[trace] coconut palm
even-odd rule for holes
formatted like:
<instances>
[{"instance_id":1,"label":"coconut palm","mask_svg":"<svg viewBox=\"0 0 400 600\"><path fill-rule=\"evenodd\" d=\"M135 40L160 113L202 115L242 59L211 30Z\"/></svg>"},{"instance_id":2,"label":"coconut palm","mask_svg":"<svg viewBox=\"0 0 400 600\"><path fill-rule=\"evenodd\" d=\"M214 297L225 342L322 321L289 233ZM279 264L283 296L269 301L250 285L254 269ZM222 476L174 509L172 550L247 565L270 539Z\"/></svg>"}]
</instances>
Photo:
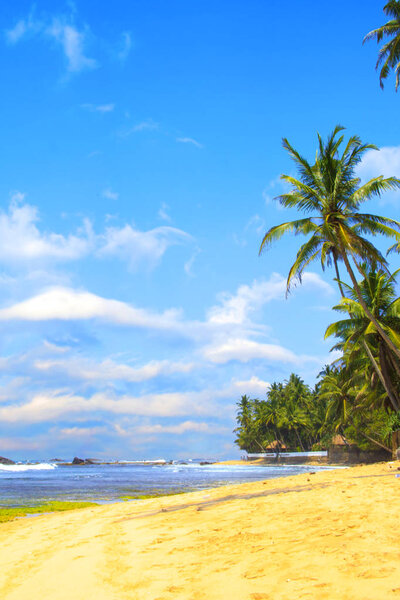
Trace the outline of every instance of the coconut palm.
<instances>
[{"instance_id":1,"label":"coconut palm","mask_svg":"<svg viewBox=\"0 0 400 600\"><path fill-rule=\"evenodd\" d=\"M318 147L315 164L312 165L284 138L283 145L295 163L300 175L299 180L286 174L280 177L291 186L292 190L276 198L284 208L295 208L309 216L272 227L264 236L260 248L260 254L274 241L278 240L286 233L302 234L310 237L299 249L295 261L290 269L287 280L287 293L296 279L301 282L302 273L311 262L319 258L323 269L333 263L340 289L343 294L338 268L338 262L343 261L358 299L365 313L386 343L400 360L400 349L389 337L376 320L366 304L363 297L350 262L350 259L363 277L361 263L376 264L383 268L387 268L387 260L364 235L383 235L390 238L394 238L396 243L400 243L400 223L390 218L359 212L360 205L374 197L379 197L386 191L400 188L400 180L395 177L386 178L379 176L362 185L354 172L365 151L378 148L370 144L363 144L357 136L350 137L341 155L339 151L345 137L339 133L345 128L338 125L330 135L325 144L318 133Z\"/></svg>"},{"instance_id":2,"label":"coconut palm","mask_svg":"<svg viewBox=\"0 0 400 600\"><path fill-rule=\"evenodd\" d=\"M376 38L377 44L386 38L392 38L383 45L378 54L378 59L376 64L376 68L380 67L380 85L383 90L384 82L391 70L394 70L396 77L395 87L397 92L400 80L400 1L396 0L390 0L383 8L384 13L391 18L387 23L376 29L368 33L364 38L363 42Z\"/></svg>"},{"instance_id":3,"label":"coconut palm","mask_svg":"<svg viewBox=\"0 0 400 600\"><path fill-rule=\"evenodd\" d=\"M379 440L367 433L365 427L357 427L355 420L362 412L362 405L365 395L360 387L360 382L363 378L363 374L359 372L355 372L348 367L332 369L330 374L324 377L321 383L319 394L320 399L327 401L327 410L325 423L332 423L336 432L344 433L346 426L351 425L357 429L364 438L384 449L390 452L392 450Z\"/></svg>"},{"instance_id":4,"label":"coconut palm","mask_svg":"<svg viewBox=\"0 0 400 600\"><path fill-rule=\"evenodd\" d=\"M342 299L341 303L333 308L337 311L348 314L350 318L341 320L332 324L327 328L325 337L333 335L343 340L341 347L346 356L354 354L361 345L366 352L386 392L395 411L400 411L400 396L397 383L400 376L400 369L397 361L378 333L374 325L366 316L352 288L343 282L343 284L347 289L348 297ZM396 297L394 279L398 272L397 270L390 278L385 271L365 268L366 272L365 277L360 284L360 289L365 302L379 324L386 332L394 344L400 346L400 299Z\"/></svg>"}]
</instances>

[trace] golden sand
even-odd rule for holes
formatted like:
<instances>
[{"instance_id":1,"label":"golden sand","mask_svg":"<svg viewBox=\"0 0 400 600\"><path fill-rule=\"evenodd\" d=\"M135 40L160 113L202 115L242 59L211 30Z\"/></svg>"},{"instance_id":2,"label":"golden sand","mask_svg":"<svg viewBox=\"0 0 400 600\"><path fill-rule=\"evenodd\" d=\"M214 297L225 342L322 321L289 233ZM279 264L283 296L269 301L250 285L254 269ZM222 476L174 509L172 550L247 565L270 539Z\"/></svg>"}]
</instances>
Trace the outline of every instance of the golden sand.
<instances>
[{"instance_id":1,"label":"golden sand","mask_svg":"<svg viewBox=\"0 0 400 600\"><path fill-rule=\"evenodd\" d=\"M400 492L399 463L389 463L271 480L137 502L121 503L19 520L0 525L0 600L249 600L294 600L301 599L382 600L400 598Z\"/></svg>"}]
</instances>

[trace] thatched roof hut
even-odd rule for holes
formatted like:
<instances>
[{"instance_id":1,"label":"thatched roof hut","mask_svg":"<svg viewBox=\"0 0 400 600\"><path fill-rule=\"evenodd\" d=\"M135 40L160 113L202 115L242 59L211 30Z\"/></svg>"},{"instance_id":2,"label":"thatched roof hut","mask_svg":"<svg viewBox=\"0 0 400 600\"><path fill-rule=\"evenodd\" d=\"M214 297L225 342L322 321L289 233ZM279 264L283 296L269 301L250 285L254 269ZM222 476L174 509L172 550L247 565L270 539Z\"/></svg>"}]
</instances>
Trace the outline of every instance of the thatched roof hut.
<instances>
[{"instance_id":1,"label":"thatched roof hut","mask_svg":"<svg viewBox=\"0 0 400 600\"><path fill-rule=\"evenodd\" d=\"M340 434L336 434L336 435L332 437L331 444L333 446L349 446L349 442L347 441L345 437Z\"/></svg>"},{"instance_id":2,"label":"thatched roof hut","mask_svg":"<svg viewBox=\"0 0 400 600\"><path fill-rule=\"evenodd\" d=\"M283 443L278 440L275 440L272 442L265 448L266 452L272 452L283 451L287 449L287 446Z\"/></svg>"}]
</instances>

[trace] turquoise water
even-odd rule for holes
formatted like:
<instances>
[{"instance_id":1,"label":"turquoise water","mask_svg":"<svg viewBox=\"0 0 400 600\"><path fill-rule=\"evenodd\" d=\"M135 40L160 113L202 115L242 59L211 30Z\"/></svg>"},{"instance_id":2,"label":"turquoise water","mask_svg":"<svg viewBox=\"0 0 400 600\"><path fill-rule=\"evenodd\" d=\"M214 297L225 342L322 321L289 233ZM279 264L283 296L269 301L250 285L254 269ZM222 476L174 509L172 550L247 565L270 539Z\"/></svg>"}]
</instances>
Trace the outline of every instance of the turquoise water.
<instances>
[{"instance_id":1,"label":"turquoise water","mask_svg":"<svg viewBox=\"0 0 400 600\"><path fill-rule=\"evenodd\" d=\"M300 473L325 469L330 467L312 467L304 465L276 466L266 467L248 466L202 465L195 463L186 464L150 465L124 464L72 466L64 466L47 463L36 465L17 465L8 467L0 465L0 506L34 505L45 500L90 500L102 502L115 501L121 497L139 493L144 494L154 491L191 491L231 484L241 483L293 475Z\"/></svg>"}]
</instances>

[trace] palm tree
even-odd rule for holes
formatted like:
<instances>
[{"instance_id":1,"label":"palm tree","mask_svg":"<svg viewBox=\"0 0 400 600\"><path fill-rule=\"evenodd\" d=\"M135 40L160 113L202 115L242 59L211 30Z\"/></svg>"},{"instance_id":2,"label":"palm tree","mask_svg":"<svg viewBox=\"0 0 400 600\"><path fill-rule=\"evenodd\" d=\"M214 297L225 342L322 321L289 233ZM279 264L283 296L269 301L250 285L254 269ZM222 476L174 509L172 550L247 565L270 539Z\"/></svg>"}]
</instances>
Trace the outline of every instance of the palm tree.
<instances>
[{"instance_id":1,"label":"palm tree","mask_svg":"<svg viewBox=\"0 0 400 600\"><path fill-rule=\"evenodd\" d=\"M325 422L333 422L336 432L344 433L343 428L348 423L350 414L352 408L354 392L354 386L353 377L344 369L336 368L330 370L329 374L325 375L321 383L319 394L320 399L327 400L327 410L325 418Z\"/></svg>"},{"instance_id":2,"label":"palm tree","mask_svg":"<svg viewBox=\"0 0 400 600\"><path fill-rule=\"evenodd\" d=\"M400 1L396 0L390 0L383 8L384 13L389 17L393 17L387 23L376 29L368 33L364 38L363 43L371 39L375 38L379 44L384 38L392 38L383 45L378 54L378 59L376 65L376 70L381 65L380 76L380 85L383 90L385 80L391 70L394 70L396 77L395 87L397 92L400 80Z\"/></svg>"},{"instance_id":3,"label":"palm tree","mask_svg":"<svg viewBox=\"0 0 400 600\"><path fill-rule=\"evenodd\" d=\"M364 438L384 449L390 452L392 451L381 441L374 438L365 431L365 427L357 427L354 421L354 416L361 412L363 395L360 391L360 384L363 374L359 372L353 372L348 368L337 368L331 370L330 374L325 376L322 381L319 393L320 399L327 401L327 410L325 424L331 422L334 426L334 430L341 433L343 436L345 427L350 424L354 426Z\"/></svg>"},{"instance_id":4,"label":"palm tree","mask_svg":"<svg viewBox=\"0 0 400 600\"><path fill-rule=\"evenodd\" d=\"M366 316L352 288L343 282L343 285L347 288L349 297L343 298L340 304L333 309L348 314L350 318L341 320L330 325L326 330L325 337L333 335L342 339L341 348L347 356L351 356L359 347L360 342L367 354L389 398L393 408L397 413L400 409L400 397L397 382L400 376L400 368L395 358L378 333L375 327ZM390 277L383 270L369 269L365 267L366 272L364 280L359 284L363 297L371 312L393 342L398 346L400 345L400 299L396 298L394 279L398 271ZM373 349L378 356L373 356Z\"/></svg>"},{"instance_id":5,"label":"palm tree","mask_svg":"<svg viewBox=\"0 0 400 600\"><path fill-rule=\"evenodd\" d=\"M400 360L400 349L392 341L376 320L364 300L349 259L351 258L357 270L364 276L360 263L375 264L387 269L387 261L373 244L364 237L365 234L375 236L379 234L395 239L396 243L400 242L400 223L390 218L359 212L360 204L388 190L400 188L400 180L395 177L386 178L379 176L360 186L360 179L356 177L354 171L367 150L378 148L370 144L362 144L357 136L350 137L341 155L339 150L345 136L339 134L344 128L338 125L330 135L325 144L318 133L318 147L315 164L311 165L284 137L283 144L298 168L300 180L288 175L281 175L282 179L291 185L291 191L276 198L282 206L288 208L295 208L309 216L272 227L265 235L260 246L260 254L274 241L279 239L286 233L292 232L298 234L308 235L309 239L300 247L287 279L287 294L296 277L301 283L302 273L311 262L319 258L323 269L334 263L338 284L343 295L338 268L338 262L343 261L358 299L365 313L386 343Z\"/></svg>"}]
</instances>

